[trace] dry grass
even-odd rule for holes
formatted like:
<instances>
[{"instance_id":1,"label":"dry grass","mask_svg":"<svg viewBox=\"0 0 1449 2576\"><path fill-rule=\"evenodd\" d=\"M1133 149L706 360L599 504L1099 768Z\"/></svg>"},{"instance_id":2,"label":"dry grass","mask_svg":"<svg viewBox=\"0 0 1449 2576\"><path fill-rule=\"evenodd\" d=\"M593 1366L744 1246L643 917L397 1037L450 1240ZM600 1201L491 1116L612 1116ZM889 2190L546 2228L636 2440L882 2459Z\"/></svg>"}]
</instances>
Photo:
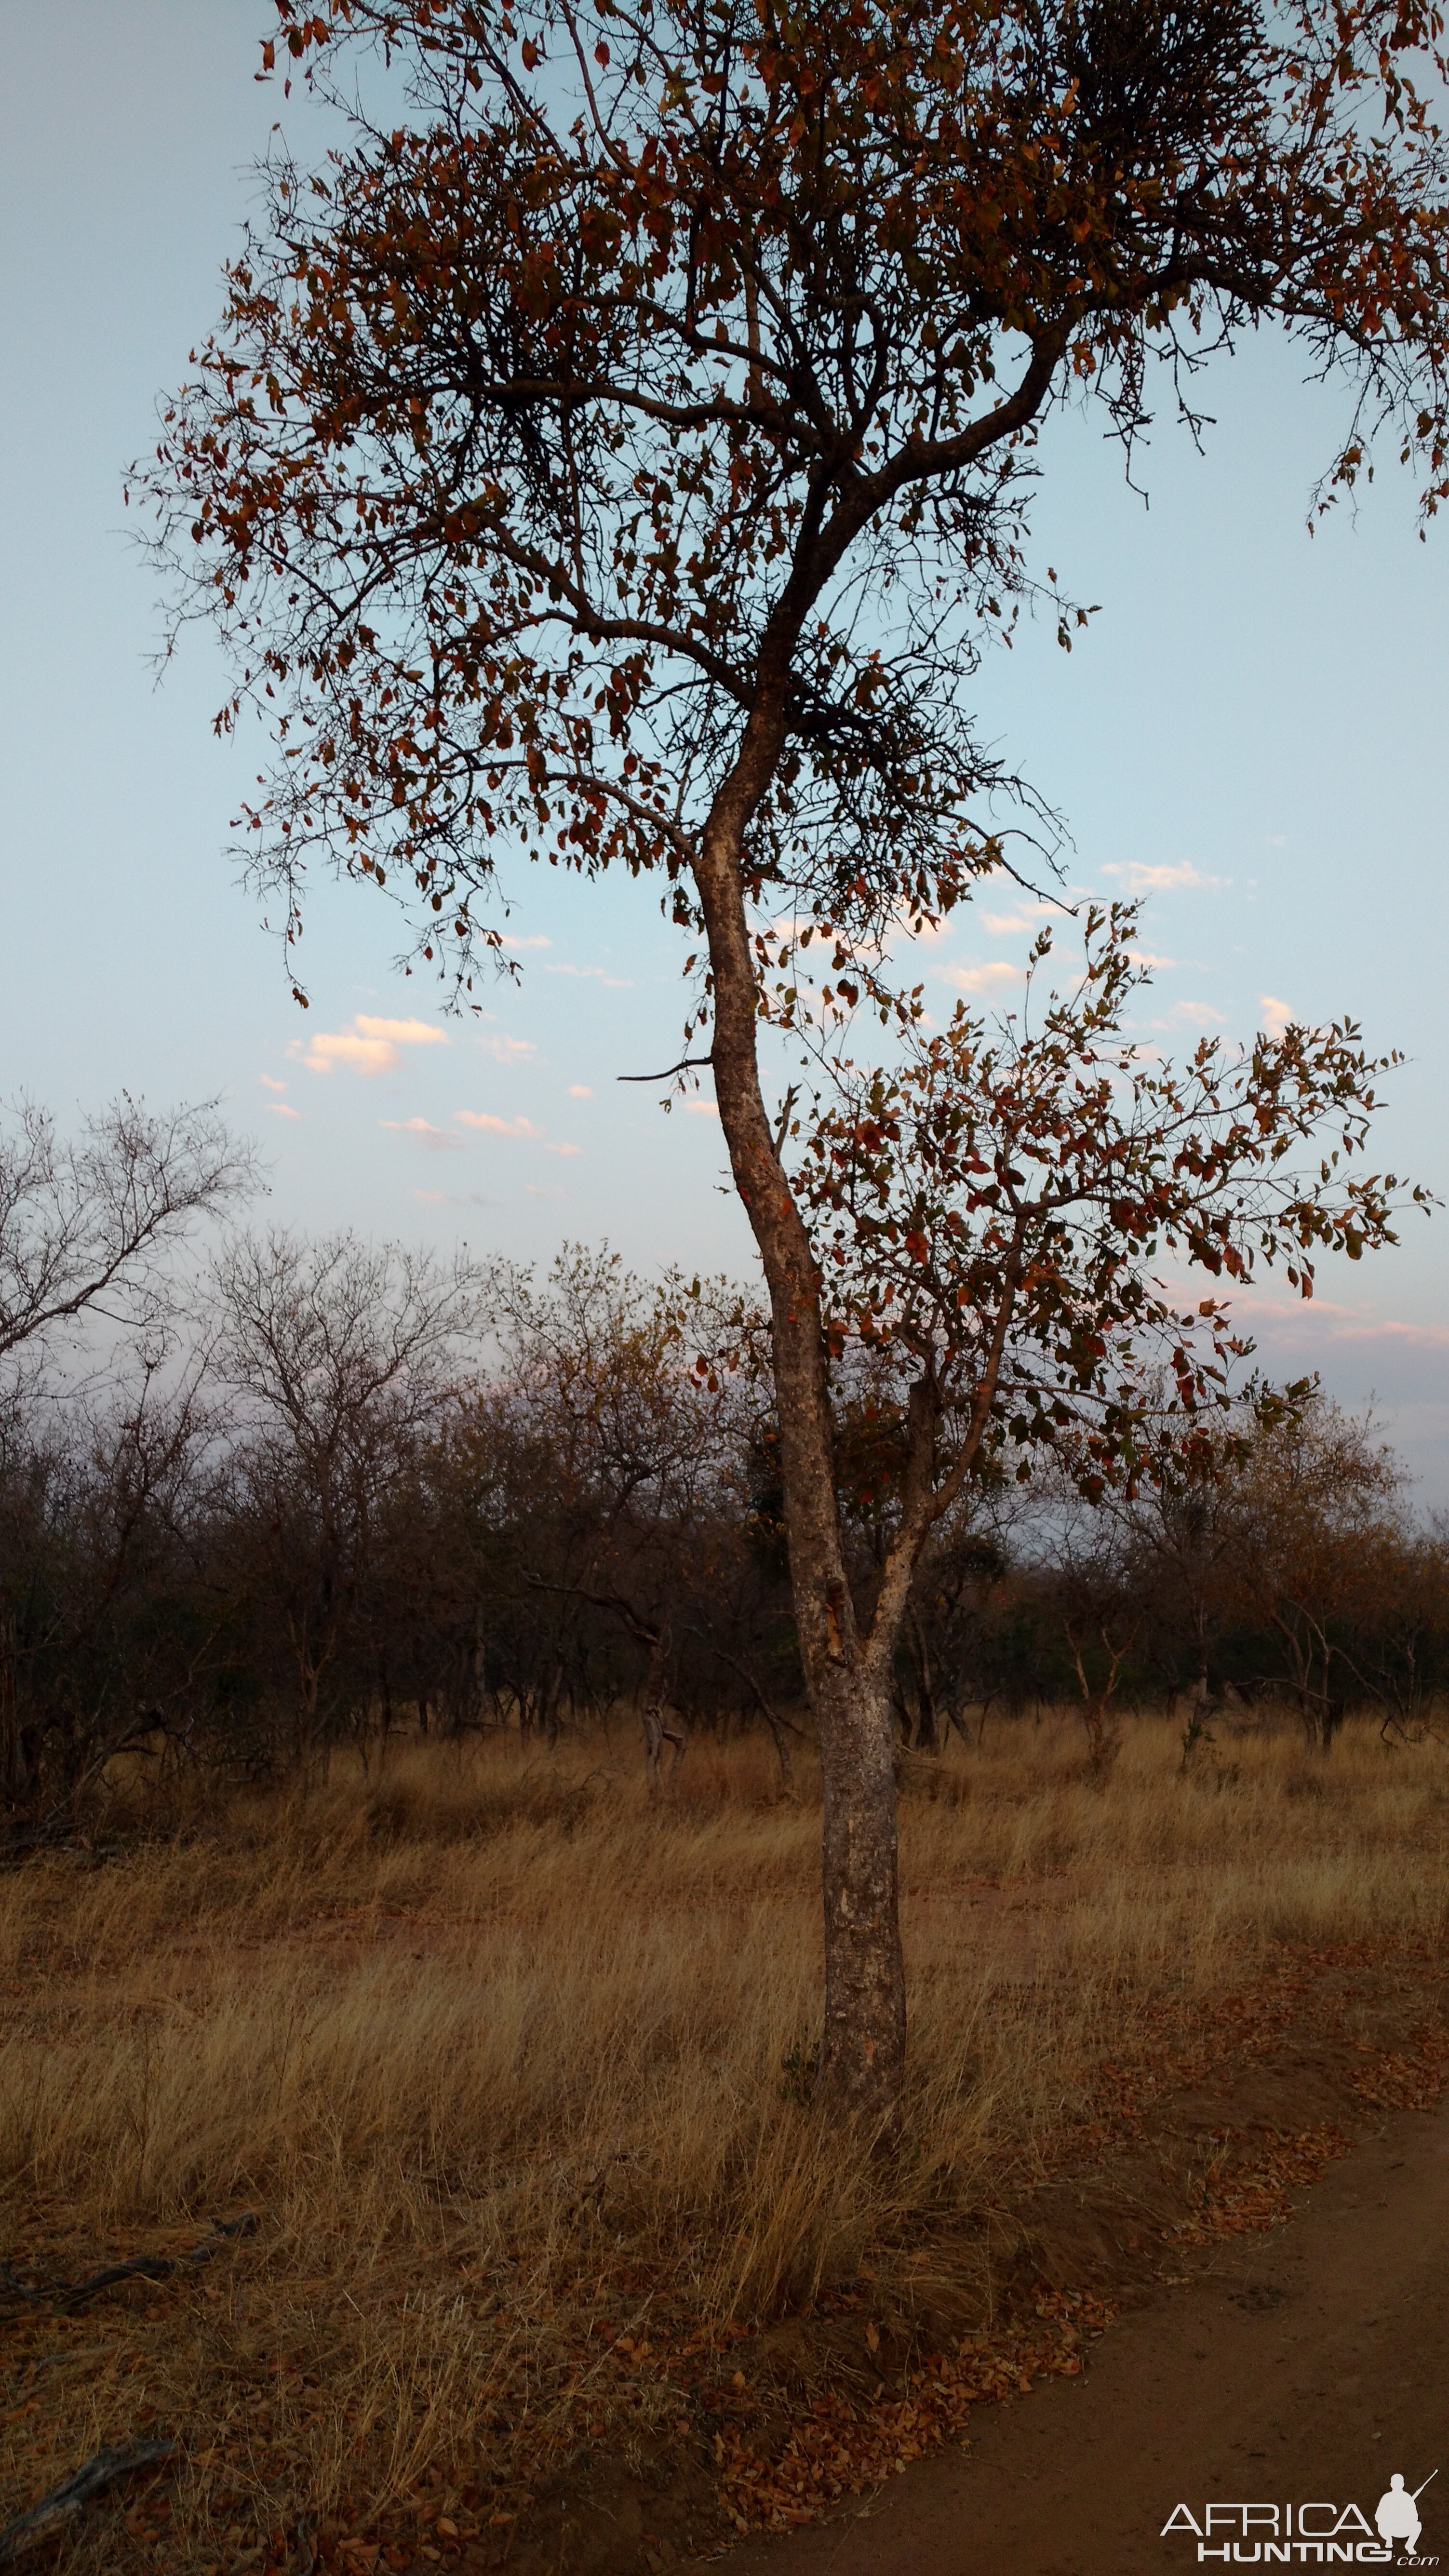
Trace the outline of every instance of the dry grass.
<instances>
[{"instance_id":1,"label":"dry grass","mask_svg":"<svg viewBox=\"0 0 1449 2576\"><path fill-rule=\"evenodd\" d=\"M395 1748L382 1778L335 1772L325 1791L252 1801L98 1865L44 1858L0 1880L0 2171L10 2204L9 2241L40 2270L82 2271L123 2251L193 2243L215 2217L255 2209L258 2237L165 2293L29 2330L22 2402L0 2426L10 2511L96 2446L160 2422L186 2442L174 2544L189 2567L224 2562L300 2508L374 2510L438 2470L506 2506L508 2485L582 2437L640 2443L678 2404L665 2381L622 2373L589 2327L684 2335L797 2303L863 2259L888 2265L1049 2167L1103 2063L1153 2046L1164 2018L1244 1984L1280 1945L1441 1939L1449 1896L1449 1757L1434 1744L1394 1754L1350 1727L1325 1765L1285 1730L1206 1748L1187 1777L1173 1729L1138 1721L1106 1790L1091 1785L1071 1722L1000 1729L984 1749L906 1766L901 1842L913 2023L906 2152L889 2166L850 2161L810 2114L807 2076L818 1994L817 1821L809 1786L782 1798L765 1747L694 1748L673 1790L651 1803L628 1759L581 1750L531 1762L516 1746Z\"/></svg>"}]
</instances>

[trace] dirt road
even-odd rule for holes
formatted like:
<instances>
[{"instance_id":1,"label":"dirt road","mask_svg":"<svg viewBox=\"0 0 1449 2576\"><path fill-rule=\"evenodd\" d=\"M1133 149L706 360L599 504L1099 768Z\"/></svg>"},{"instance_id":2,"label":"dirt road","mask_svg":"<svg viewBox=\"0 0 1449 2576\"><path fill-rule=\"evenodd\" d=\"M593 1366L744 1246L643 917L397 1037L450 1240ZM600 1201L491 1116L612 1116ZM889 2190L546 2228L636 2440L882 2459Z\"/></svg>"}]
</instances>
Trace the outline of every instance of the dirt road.
<instances>
[{"instance_id":1,"label":"dirt road","mask_svg":"<svg viewBox=\"0 0 1449 2576\"><path fill-rule=\"evenodd\" d=\"M1264 2563L1256 2544L1273 2532L1259 2515L1247 2540L1218 2521L1204 2562L1193 2530L1161 2531L1184 2503L1202 2530L1206 2503L1265 2499L1282 2507L1317 2503L1307 2530L1324 2535L1353 2500L1372 2527L1376 2504L1397 2470L1410 2490L1439 2470L1422 2499L1421 2560L1449 2566L1449 2106L1389 2117L1382 2132L1324 2174L1296 2219L1267 2237L1234 2240L1205 2276L1118 2323L1095 2348L1081 2380L1048 2379L1013 2404L980 2412L972 2444L914 2469L849 2519L731 2552L730 2576L1166 2576L1202 2564ZM1349 2516L1335 2551L1301 2544L1295 2510L1291 2565L1340 2563L1364 2534Z\"/></svg>"}]
</instances>

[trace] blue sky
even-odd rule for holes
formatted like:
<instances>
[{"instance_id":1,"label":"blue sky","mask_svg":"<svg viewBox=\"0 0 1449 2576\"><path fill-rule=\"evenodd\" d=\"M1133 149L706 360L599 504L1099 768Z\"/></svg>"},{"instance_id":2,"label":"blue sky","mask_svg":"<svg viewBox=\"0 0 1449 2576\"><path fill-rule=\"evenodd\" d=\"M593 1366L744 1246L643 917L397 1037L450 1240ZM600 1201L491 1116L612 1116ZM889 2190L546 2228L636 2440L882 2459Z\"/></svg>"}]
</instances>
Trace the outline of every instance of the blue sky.
<instances>
[{"instance_id":1,"label":"blue sky","mask_svg":"<svg viewBox=\"0 0 1449 2576\"><path fill-rule=\"evenodd\" d=\"M511 885L522 987L499 986L477 1026L445 1022L432 989L393 968L396 931L381 900L357 889L318 890L303 950L313 1009L296 1011L278 950L224 856L229 819L255 763L209 734L222 676L205 640L193 639L157 687L152 579L129 542L120 470L151 437L155 403L218 308L217 277L251 193L248 170L278 115L303 156L322 140L308 106L254 82L262 0L61 0L47 12L0 0L6 67L0 132L0 1094L24 1086L67 1118L124 1085L158 1102L218 1092L267 1153L277 1218L545 1259L562 1238L609 1239L636 1263L743 1267L749 1254L707 1099L669 1113L615 1077L669 1063L678 1050L680 945L646 889L521 878ZM1040 628L988 665L976 689L983 728L1066 816L1073 888L1146 894L1145 944L1166 963L1145 1019L1159 1045L1346 1011L1411 1059L1392 1080L1378 1157L1448 1195L1444 699L1449 675L1449 520L1418 542L1411 489L1389 456L1358 507L1307 535L1308 498L1345 416L1341 392L1304 386L1292 353L1265 339L1211 374L1201 400L1216 417L1201 458L1165 415L1138 467L1151 507L1125 486L1119 453L1079 417L1056 421L1043 444L1035 558L1102 611L1069 657ZM1274 1372L1314 1367L1350 1403L1374 1396L1428 1503L1449 1502L1449 1217L1436 1217L1375 1263L1324 1271L1311 1314L1271 1287L1241 1309ZM961 989L1009 1003L1028 936L1022 906L1003 890L921 954L931 1008L942 1017Z\"/></svg>"}]
</instances>

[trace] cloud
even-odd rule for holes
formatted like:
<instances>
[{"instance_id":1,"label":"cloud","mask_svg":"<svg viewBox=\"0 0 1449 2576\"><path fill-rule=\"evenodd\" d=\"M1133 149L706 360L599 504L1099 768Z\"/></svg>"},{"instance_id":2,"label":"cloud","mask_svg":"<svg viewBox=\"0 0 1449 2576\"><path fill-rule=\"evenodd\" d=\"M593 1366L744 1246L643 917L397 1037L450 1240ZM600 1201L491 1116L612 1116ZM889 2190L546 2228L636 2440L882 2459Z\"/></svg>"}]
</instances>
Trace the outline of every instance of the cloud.
<instances>
[{"instance_id":1,"label":"cloud","mask_svg":"<svg viewBox=\"0 0 1449 2576\"><path fill-rule=\"evenodd\" d=\"M1036 931L1044 922L1059 923L1070 917L1065 905L1037 899L1020 901L1009 912L985 912L979 916L985 928L995 935L1010 935Z\"/></svg>"},{"instance_id":2,"label":"cloud","mask_svg":"<svg viewBox=\"0 0 1449 2576\"><path fill-rule=\"evenodd\" d=\"M598 980L607 987L614 989L634 989L632 981L607 974L601 966L582 967L567 963L548 964L544 969L546 973L580 979Z\"/></svg>"},{"instance_id":3,"label":"cloud","mask_svg":"<svg viewBox=\"0 0 1449 2576\"><path fill-rule=\"evenodd\" d=\"M1131 963L1136 967L1157 970L1171 970L1178 962L1172 958L1159 955L1149 951L1133 950L1128 952Z\"/></svg>"},{"instance_id":4,"label":"cloud","mask_svg":"<svg viewBox=\"0 0 1449 2576\"><path fill-rule=\"evenodd\" d=\"M454 1114L458 1123L480 1132L513 1138L541 1140L543 1131L523 1115L510 1121L492 1114L462 1110Z\"/></svg>"},{"instance_id":5,"label":"cloud","mask_svg":"<svg viewBox=\"0 0 1449 2576\"><path fill-rule=\"evenodd\" d=\"M404 1046L429 1045L446 1045L448 1040L445 1032L415 1018L403 1019L357 1014L353 1024L364 1036Z\"/></svg>"},{"instance_id":6,"label":"cloud","mask_svg":"<svg viewBox=\"0 0 1449 2576\"><path fill-rule=\"evenodd\" d=\"M411 1137L426 1150L437 1152L462 1150L462 1140L448 1133L419 1115L403 1121L385 1119L378 1122L385 1129Z\"/></svg>"},{"instance_id":7,"label":"cloud","mask_svg":"<svg viewBox=\"0 0 1449 2576\"><path fill-rule=\"evenodd\" d=\"M1190 861L1173 864L1146 865L1139 863L1112 863L1103 866L1102 874L1123 880L1129 894L1187 888L1217 890L1230 881L1201 871Z\"/></svg>"},{"instance_id":8,"label":"cloud","mask_svg":"<svg viewBox=\"0 0 1449 2576\"><path fill-rule=\"evenodd\" d=\"M264 1074L259 1078L262 1086L273 1092L284 1093L288 1087L285 1081Z\"/></svg>"},{"instance_id":9,"label":"cloud","mask_svg":"<svg viewBox=\"0 0 1449 2576\"><path fill-rule=\"evenodd\" d=\"M561 1186L548 1186L529 1183L525 1185L525 1194L543 1199L556 1200L566 1196Z\"/></svg>"},{"instance_id":10,"label":"cloud","mask_svg":"<svg viewBox=\"0 0 1449 2576\"><path fill-rule=\"evenodd\" d=\"M1275 849L1281 849L1286 846L1287 835L1281 832L1265 835L1266 846Z\"/></svg>"},{"instance_id":11,"label":"cloud","mask_svg":"<svg viewBox=\"0 0 1449 2576\"><path fill-rule=\"evenodd\" d=\"M273 1114L288 1120L299 1121L303 1114L283 1101L274 1101L270 1105Z\"/></svg>"},{"instance_id":12,"label":"cloud","mask_svg":"<svg viewBox=\"0 0 1449 2576\"><path fill-rule=\"evenodd\" d=\"M1254 1333L1305 1335L1337 1345L1364 1345L1449 1353L1449 1326L1374 1316L1373 1312L1317 1296L1308 1302L1261 1284L1240 1301L1239 1314Z\"/></svg>"},{"instance_id":13,"label":"cloud","mask_svg":"<svg viewBox=\"0 0 1449 2576\"><path fill-rule=\"evenodd\" d=\"M717 1119L719 1114L715 1101L699 1098L690 1098L684 1105L687 1114Z\"/></svg>"},{"instance_id":14,"label":"cloud","mask_svg":"<svg viewBox=\"0 0 1449 2576\"><path fill-rule=\"evenodd\" d=\"M503 948L515 951L535 951L549 948L552 944L551 940L541 933L524 936L503 935L500 943Z\"/></svg>"},{"instance_id":15,"label":"cloud","mask_svg":"<svg viewBox=\"0 0 1449 2576\"><path fill-rule=\"evenodd\" d=\"M1259 1006L1264 1015L1263 1029L1270 1037L1281 1038L1296 1017L1291 1004L1264 992L1258 996Z\"/></svg>"},{"instance_id":16,"label":"cloud","mask_svg":"<svg viewBox=\"0 0 1449 2576\"><path fill-rule=\"evenodd\" d=\"M434 1205L442 1205L447 1203L447 1194L439 1191L414 1187L411 1193L413 1198L425 1204Z\"/></svg>"},{"instance_id":17,"label":"cloud","mask_svg":"<svg viewBox=\"0 0 1449 2576\"><path fill-rule=\"evenodd\" d=\"M579 1083L568 1085L568 1096L577 1099L588 1099L594 1096L591 1086Z\"/></svg>"},{"instance_id":18,"label":"cloud","mask_svg":"<svg viewBox=\"0 0 1449 2576\"><path fill-rule=\"evenodd\" d=\"M1225 1015L1214 1007L1202 1002L1183 1000L1173 1006L1171 1018L1174 1023L1203 1030L1225 1025Z\"/></svg>"},{"instance_id":19,"label":"cloud","mask_svg":"<svg viewBox=\"0 0 1449 2576\"><path fill-rule=\"evenodd\" d=\"M316 1031L306 1042L294 1041L289 1052L296 1054L315 1072L329 1073L337 1063L347 1066L368 1077L398 1068L401 1047L448 1044L446 1033L418 1019L399 1019L367 1014L356 1014L350 1030L339 1032Z\"/></svg>"},{"instance_id":20,"label":"cloud","mask_svg":"<svg viewBox=\"0 0 1449 2576\"><path fill-rule=\"evenodd\" d=\"M486 1134L536 1143L547 1153L564 1157L577 1157L584 1149L573 1143L549 1141L540 1127L523 1115L508 1121L491 1113L464 1111L455 1112L457 1123Z\"/></svg>"},{"instance_id":21,"label":"cloud","mask_svg":"<svg viewBox=\"0 0 1449 2576\"><path fill-rule=\"evenodd\" d=\"M387 1041L347 1032L329 1033L317 1032L308 1044L302 1059L313 1072L328 1073L338 1064L347 1065L361 1074L372 1075L394 1069L401 1061L398 1049Z\"/></svg>"},{"instance_id":22,"label":"cloud","mask_svg":"<svg viewBox=\"0 0 1449 2576\"><path fill-rule=\"evenodd\" d=\"M537 1047L533 1042L499 1033L479 1036L479 1047L499 1063L511 1063L523 1061L537 1054Z\"/></svg>"},{"instance_id":23,"label":"cloud","mask_svg":"<svg viewBox=\"0 0 1449 2576\"><path fill-rule=\"evenodd\" d=\"M979 997L1023 984L1025 980L1025 969L1008 961L990 961L974 967L960 967L950 970L945 980L965 994Z\"/></svg>"}]
</instances>

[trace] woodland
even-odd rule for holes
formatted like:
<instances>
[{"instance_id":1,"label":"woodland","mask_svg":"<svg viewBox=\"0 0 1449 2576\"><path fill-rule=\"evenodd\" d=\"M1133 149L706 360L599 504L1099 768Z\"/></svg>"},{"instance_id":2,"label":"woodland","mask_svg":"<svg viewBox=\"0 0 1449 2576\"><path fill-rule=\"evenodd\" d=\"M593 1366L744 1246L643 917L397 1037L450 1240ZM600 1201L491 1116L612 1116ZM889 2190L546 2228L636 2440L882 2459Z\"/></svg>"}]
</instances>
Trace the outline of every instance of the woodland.
<instances>
[{"instance_id":1,"label":"woodland","mask_svg":"<svg viewBox=\"0 0 1449 2576\"><path fill-rule=\"evenodd\" d=\"M566 1247L543 1276L504 1262L447 1265L402 1247L235 1229L203 1259L186 1239L200 1203L245 1183L245 1159L205 1117L167 1135L119 1111L63 1173L53 1133L32 1114L30 1195L20 1189L20 1125L8 1151L11 1368L0 1426L0 1719L7 1834L21 1844L71 1832L101 1796L108 1765L134 1755L164 1780L240 1785L322 1777L339 1750L379 1757L390 1737L508 1734L542 1749L597 1737L656 1782L683 1762L692 1740L761 1733L787 1782L812 1729L795 1634L770 1371L729 1284L637 1279L609 1251ZM1189 1749L1214 1716L1283 1710L1325 1754L1347 1709L1371 1712L1388 1741L1420 1739L1449 1686L1449 1533L1419 1513L1389 1448L1310 1384L1275 1392L1247 1375L1191 1451L1084 1496L1078 1445L1067 1440L1024 1483L991 1451L936 1525L915 1569L889 1679L898 1746L931 1756L1056 1705L1078 1710L1088 1757L1106 1781L1125 1710L1175 1710ZM852 1598L868 1618L899 1514L907 1438L887 1373L866 1363L840 1371L835 1435ZM108 1347L55 1345L58 1233L101 1224L128 1154L166 1210L148 1244L94 1265L109 1278ZM21 1339L17 1275L38 1281L50 1252L49 1309ZM701 1362L732 1330L733 1366Z\"/></svg>"}]
</instances>

